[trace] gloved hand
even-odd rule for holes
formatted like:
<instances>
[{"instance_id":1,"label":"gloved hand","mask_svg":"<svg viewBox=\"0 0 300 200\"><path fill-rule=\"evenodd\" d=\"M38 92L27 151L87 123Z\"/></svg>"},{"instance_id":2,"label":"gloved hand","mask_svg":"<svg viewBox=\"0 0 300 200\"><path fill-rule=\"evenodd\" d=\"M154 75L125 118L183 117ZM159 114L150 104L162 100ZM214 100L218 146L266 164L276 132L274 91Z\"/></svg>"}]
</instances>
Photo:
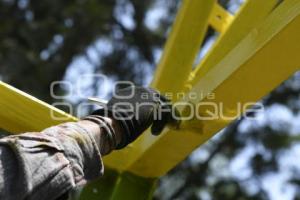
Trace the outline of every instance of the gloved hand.
<instances>
[{"instance_id":1,"label":"gloved hand","mask_svg":"<svg viewBox=\"0 0 300 200\"><path fill-rule=\"evenodd\" d=\"M135 86L131 86L124 89L120 89L116 91L114 96L110 99L106 106L92 113L94 115L107 116L113 118L118 122L122 129L124 133L122 136L121 143L117 145L116 149L120 149L126 146L133 141L147 129L151 124L151 131L154 136L160 134L164 127L168 124L178 127L180 122L174 118L178 119L179 113L175 110L171 111L173 109L169 101L163 96L153 89ZM176 118L171 114L176 115Z\"/></svg>"}]
</instances>

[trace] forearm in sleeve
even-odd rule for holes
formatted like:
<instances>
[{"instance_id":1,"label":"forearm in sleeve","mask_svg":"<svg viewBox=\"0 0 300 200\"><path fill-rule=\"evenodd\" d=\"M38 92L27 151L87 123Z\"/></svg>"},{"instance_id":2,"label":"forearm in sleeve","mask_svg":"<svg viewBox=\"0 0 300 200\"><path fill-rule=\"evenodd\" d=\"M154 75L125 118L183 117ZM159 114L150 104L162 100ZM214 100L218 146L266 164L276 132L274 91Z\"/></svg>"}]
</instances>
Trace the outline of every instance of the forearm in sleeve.
<instances>
[{"instance_id":1,"label":"forearm in sleeve","mask_svg":"<svg viewBox=\"0 0 300 200\"><path fill-rule=\"evenodd\" d=\"M94 137L78 123L73 122L52 127L45 130L40 133L28 133L6 137L0 140L0 199L13 200L39 200L43 199L48 200L52 200L56 199L71 189L79 185L86 183L86 181L99 177L103 174L103 166L98 141L96 142Z\"/></svg>"}]
</instances>

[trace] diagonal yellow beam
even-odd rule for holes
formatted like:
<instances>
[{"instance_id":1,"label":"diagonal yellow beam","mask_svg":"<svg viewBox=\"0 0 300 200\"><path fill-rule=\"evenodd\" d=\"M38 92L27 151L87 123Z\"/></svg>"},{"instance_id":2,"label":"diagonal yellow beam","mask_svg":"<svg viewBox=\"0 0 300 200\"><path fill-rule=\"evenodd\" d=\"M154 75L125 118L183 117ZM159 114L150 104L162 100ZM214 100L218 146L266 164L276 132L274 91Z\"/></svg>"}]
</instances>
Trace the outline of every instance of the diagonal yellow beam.
<instances>
[{"instance_id":1,"label":"diagonal yellow beam","mask_svg":"<svg viewBox=\"0 0 300 200\"><path fill-rule=\"evenodd\" d=\"M261 25L252 31L232 50L213 67L206 74L206 75L195 84L191 92L202 93L214 93L215 98L211 99L207 98L203 99L200 94L196 99L185 98L185 100L193 103L204 102L214 103L217 105L223 104L222 114L230 117L242 114L237 105L240 103L243 105L248 102L256 102L300 68L300 57L297 55L300 51L300 29L300 0L285 0L277 9L271 13ZM135 160L129 164L125 162L120 165L114 162L108 163L122 170L128 170L138 175L148 177L156 177L164 174L180 162L196 148L205 142L217 132L228 124L235 118L228 119L218 118L214 120L190 122L183 123L184 130L178 131L165 130L164 134L156 139L149 135L145 135L137 141L131 151L123 155L131 161L134 155ZM212 107L204 106L197 111L203 116L208 115L206 111L212 111ZM195 124L198 131L192 129Z\"/></svg>"},{"instance_id":2,"label":"diagonal yellow beam","mask_svg":"<svg viewBox=\"0 0 300 200\"><path fill-rule=\"evenodd\" d=\"M166 43L162 57L158 65L152 84L153 87L158 88L162 92L169 92L174 93L182 90L187 79L192 69L195 58L201 46L208 27L208 23L215 1L216 0L183 0L180 10L176 18L170 34Z\"/></svg>"},{"instance_id":3,"label":"diagonal yellow beam","mask_svg":"<svg viewBox=\"0 0 300 200\"><path fill-rule=\"evenodd\" d=\"M192 85L198 81L204 76L205 76L208 70L213 67L225 56L254 28L264 21L264 20L270 13L274 8L278 2L278 0L269 0L265 1L259 0L248 0L240 9L234 18L234 19L226 31L222 33L215 43L211 49L200 63L196 68L192 74L191 78L196 77L190 84Z\"/></svg>"},{"instance_id":4,"label":"diagonal yellow beam","mask_svg":"<svg viewBox=\"0 0 300 200\"><path fill-rule=\"evenodd\" d=\"M44 129L53 125L68 121L75 121L76 118L46 103L11 86L0 81L0 128L8 131L12 133L19 133L27 131L40 131Z\"/></svg>"}]
</instances>

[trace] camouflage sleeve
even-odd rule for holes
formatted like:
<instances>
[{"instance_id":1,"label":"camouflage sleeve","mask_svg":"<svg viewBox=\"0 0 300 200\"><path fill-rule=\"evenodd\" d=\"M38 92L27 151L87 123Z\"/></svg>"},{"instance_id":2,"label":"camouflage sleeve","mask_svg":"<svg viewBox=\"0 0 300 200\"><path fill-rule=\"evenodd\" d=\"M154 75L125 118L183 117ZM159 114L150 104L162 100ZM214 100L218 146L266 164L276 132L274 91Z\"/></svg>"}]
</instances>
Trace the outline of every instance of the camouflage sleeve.
<instances>
[{"instance_id":1,"label":"camouflage sleeve","mask_svg":"<svg viewBox=\"0 0 300 200\"><path fill-rule=\"evenodd\" d=\"M43 199L48 200L52 200L56 199L70 190L77 186L83 185L87 181L98 177L103 174L103 165L99 149L92 135L77 123L68 123L52 127L45 130L40 133L27 133L7 137L0 139L0 199L13 200L39 200Z\"/></svg>"}]
</instances>

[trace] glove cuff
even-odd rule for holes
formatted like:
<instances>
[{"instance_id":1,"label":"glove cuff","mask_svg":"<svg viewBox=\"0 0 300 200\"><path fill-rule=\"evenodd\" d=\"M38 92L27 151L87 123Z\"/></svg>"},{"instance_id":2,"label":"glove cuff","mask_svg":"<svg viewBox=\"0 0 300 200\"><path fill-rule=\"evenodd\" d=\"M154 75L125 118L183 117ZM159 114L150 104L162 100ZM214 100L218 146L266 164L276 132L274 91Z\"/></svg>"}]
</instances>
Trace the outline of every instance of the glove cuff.
<instances>
[{"instance_id":1,"label":"glove cuff","mask_svg":"<svg viewBox=\"0 0 300 200\"><path fill-rule=\"evenodd\" d=\"M101 108L91 113L93 115L99 115L105 117L109 117L115 119L119 124L120 125L123 132L121 140L122 141L118 144L117 144L115 149L121 149L125 147L135 139L134 135L133 133L135 132L133 119L126 119L128 118L126 113L119 111L120 112L107 108L108 109Z\"/></svg>"}]
</instances>

